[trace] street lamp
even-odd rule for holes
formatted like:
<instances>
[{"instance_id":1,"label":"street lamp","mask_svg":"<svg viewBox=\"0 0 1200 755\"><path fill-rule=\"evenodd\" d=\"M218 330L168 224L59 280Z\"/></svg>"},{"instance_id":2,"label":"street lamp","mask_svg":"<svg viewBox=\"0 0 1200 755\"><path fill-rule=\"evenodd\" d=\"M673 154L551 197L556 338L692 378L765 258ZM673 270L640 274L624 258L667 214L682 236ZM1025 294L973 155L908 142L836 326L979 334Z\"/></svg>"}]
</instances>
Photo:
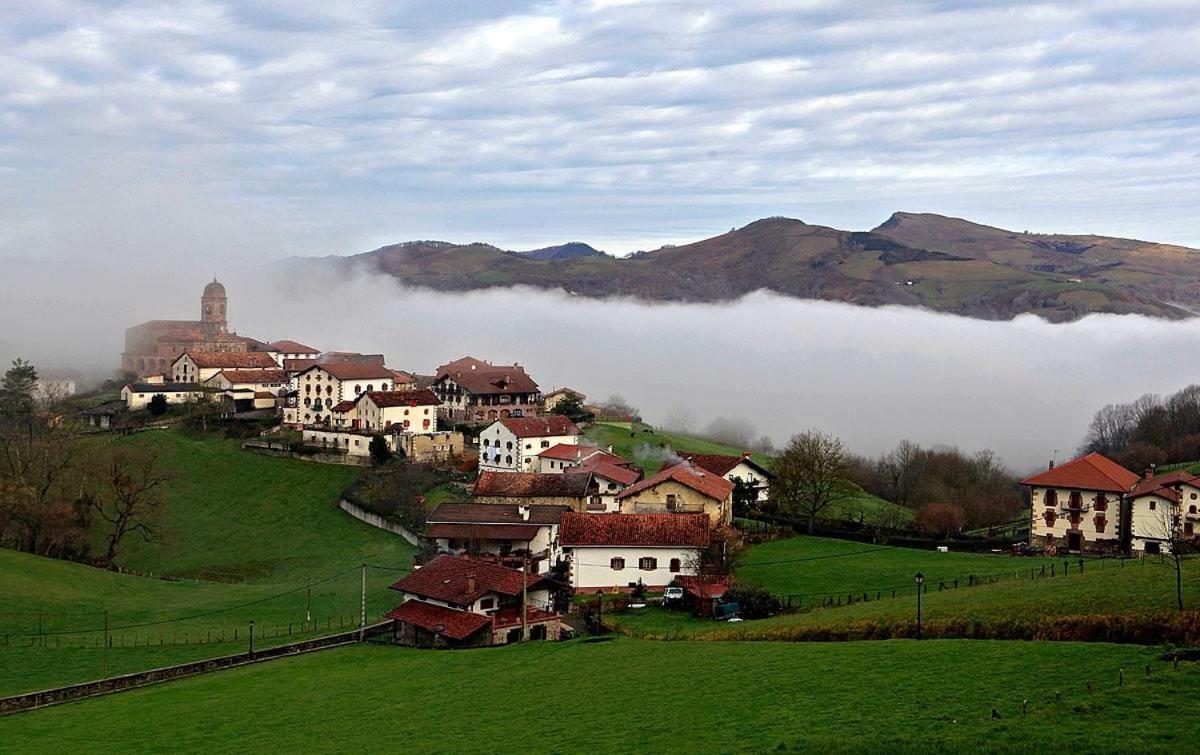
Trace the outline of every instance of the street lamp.
<instances>
[{"instance_id":1,"label":"street lamp","mask_svg":"<svg viewBox=\"0 0 1200 755\"><path fill-rule=\"evenodd\" d=\"M249 638L248 654L252 657L254 648L253 645L254 633L254 629L255 621L250 619L249 623L248 640Z\"/></svg>"},{"instance_id":2,"label":"street lamp","mask_svg":"<svg viewBox=\"0 0 1200 755\"><path fill-rule=\"evenodd\" d=\"M923 589L924 577L923 573L919 572L915 574L915 580L917 587L917 628L916 639L920 640L922 635L921 626L921 594Z\"/></svg>"}]
</instances>

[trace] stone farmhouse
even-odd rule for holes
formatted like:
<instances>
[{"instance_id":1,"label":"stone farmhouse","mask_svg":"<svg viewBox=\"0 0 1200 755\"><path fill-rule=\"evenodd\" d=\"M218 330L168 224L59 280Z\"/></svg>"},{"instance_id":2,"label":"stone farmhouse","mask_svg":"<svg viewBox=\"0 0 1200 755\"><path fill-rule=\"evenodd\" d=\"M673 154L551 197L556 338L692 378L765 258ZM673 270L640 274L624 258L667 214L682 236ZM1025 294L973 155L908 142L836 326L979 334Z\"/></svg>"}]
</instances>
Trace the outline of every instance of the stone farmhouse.
<instances>
[{"instance_id":1,"label":"stone farmhouse","mask_svg":"<svg viewBox=\"0 0 1200 755\"><path fill-rule=\"evenodd\" d=\"M722 477L686 462L661 470L658 474L629 486L614 497L621 513L635 514L646 513L704 513L716 525L730 525L732 521L732 495L735 485Z\"/></svg>"},{"instance_id":2,"label":"stone farmhouse","mask_svg":"<svg viewBox=\"0 0 1200 755\"><path fill-rule=\"evenodd\" d=\"M769 499L771 482L774 477L772 473L753 460L751 452L745 452L740 456L709 454L690 454L684 459L695 467L714 473L735 484L739 482L752 486L756 492L756 500L764 502Z\"/></svg>"},{"instance_id":3,"label":"stone farmhouse","mask_svg":"<svg viewBox=\"0 0 1200 755\"><path fill-rule=\"evenodd\" d=\"M539 574L547 572L558 560L558 530L562 515L570 507L558 505L480 504L476 503L442 503L428 515L425 537L433 543L439 553L476 556L489 555L499 557L503 565L518 566L523 559L528 559L531 573Z\"/></svg>"},{"instance_id":4,"label":"stone farmhouse","mask_svg":"<svg viewBox=\"0 0 1200 755\"><path fill-rule=\"evenodd\" d=\"M576 512L586 511L590 500L598 493L597 485L591 473L569 474L547 474L516 472L485 471L480 472L472 490L472 496L477 502L489 504L509 504L565 506Z\"/></svg>"},{"instance_id":5,"label":"stone farmhouse","mask_svg":"<svg viewBox=\"0 0 1200 755\"><path fill-rule=\"evenodd\" d=\"M1052 462L1047 470L1021 481L1029 489L1031 505L1031 544L1060 552L1102 554L1153 554L1170 551L1171 542L1194 539L1200 504L1200 478L1185 471L1174 471L1156 475L1151 469L1140 476L1096 452L1056 466Z\"/></svg>"}]
</instances>

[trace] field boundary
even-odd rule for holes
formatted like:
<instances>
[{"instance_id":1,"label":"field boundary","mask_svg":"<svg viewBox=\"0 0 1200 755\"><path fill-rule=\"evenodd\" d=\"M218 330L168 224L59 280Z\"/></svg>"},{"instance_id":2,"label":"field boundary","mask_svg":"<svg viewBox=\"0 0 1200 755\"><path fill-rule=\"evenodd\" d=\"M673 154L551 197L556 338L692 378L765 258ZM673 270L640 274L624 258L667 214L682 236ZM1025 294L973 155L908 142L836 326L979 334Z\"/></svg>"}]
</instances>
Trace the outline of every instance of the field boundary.
<instances>
[{"instance_id":1,"label":"field boundary","mask_svg":"<svg viewBox=\"0 0 1200 755\"><path fill-rule=\"evenodd\" d=\"M359 642L359 628L353 630L269 648L251 653L247 652L196 661L87 682L0 698L0 717L74 701L130 690L187 677L353 644ZM387 620L366 627L366 635L375 634L390 625L391 621Z\"/></svg>"},{"instance_id":2,"label":"field boundary","mask_svg":"<svg viewBox=\"0 0 1200 755\"><path fill-rule=\"evenodd\" d=\"M408 529L377 514L367 511L343 497L339 502L339 508L356 519L364 523L402 537L413 546L421 547L421 539Z\"/></svg>"}]
</instances>

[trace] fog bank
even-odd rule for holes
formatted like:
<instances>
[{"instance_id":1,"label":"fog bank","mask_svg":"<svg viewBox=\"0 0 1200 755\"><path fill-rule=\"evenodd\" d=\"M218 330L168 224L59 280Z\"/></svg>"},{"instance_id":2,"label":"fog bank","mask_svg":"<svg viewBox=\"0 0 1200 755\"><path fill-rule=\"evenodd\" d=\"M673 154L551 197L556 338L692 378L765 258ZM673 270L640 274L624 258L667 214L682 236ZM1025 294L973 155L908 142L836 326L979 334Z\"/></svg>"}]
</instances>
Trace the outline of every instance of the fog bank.
<instances>
[{"instance_id":1,"label":"fog bank","mask_svg":"<svg viewBox=\"0 0 1200 755\"><path fill-rule=\"evenodd\" d=\"M1095 315L1070 324L1050 324L1029 315L1010 322L986 322L903 308L868 308L755 294L727 304L648 304L626 300L590 300L547 291L507 289L452 295L409 289L376 277L339 278L310 272L302 280L260 267L221 273L229 293L231 328L262 340L290 338L324 349L386 353L392 367L427 373L437 364L467 353L497 362L521 361L545 390L567 384L596 398L622 393L653 423L680 409L688 409L702 428L713 415L744 416L779 444L795 431L816 427L839 435L857 452L875 455L906 437L923 444L954 444L968 450L993 448L1019 472L1041 465L1057 450L1060 460L1074 451L1097 407L1150 392L1169 392L1200 379L1200 321L1170 322L1131 316ZM186 319L198 317L200 290L211 273L198 264L144 265L129 275L106 264L10 263L0 314L0 358L24 355L48 367L72 366L106 372L118 367L124 329L147 318Z\"/></svg>"}]
</instances>

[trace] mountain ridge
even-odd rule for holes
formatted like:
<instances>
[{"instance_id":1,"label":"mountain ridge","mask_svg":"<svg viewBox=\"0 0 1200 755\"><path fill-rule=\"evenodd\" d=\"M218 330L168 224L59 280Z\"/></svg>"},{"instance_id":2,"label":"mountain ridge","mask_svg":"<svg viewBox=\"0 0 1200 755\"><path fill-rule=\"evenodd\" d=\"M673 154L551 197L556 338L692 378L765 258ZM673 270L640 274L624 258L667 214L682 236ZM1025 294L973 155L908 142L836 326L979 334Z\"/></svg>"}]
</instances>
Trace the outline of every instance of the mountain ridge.
<instances>
[{"instance_id":1,"label":"mountain ridge","mask_svg":"<svg viewBox=\"0 0 1200 755\"><path fill-rule=\"evenodd\" d=\"M848 302L867 306L904 305L999 321L1028 313L1060 323L1098 312L1184 319L1200 308L1200 251L1183 247L1099 235L1035 234L1016 232L931 213L897 212L870 231L847 231L780 216L763 218L717 236L617 258L578 241L519 253L484 243L457 244L434 241L405 242L346 257L332 258L337 266L382 272L410 285L446 291L464 291L501 286L526 285L593 297L630 296L653 301L714 302L731 300L762 289L790 297Z\"/></svg>"}]
</instances>

